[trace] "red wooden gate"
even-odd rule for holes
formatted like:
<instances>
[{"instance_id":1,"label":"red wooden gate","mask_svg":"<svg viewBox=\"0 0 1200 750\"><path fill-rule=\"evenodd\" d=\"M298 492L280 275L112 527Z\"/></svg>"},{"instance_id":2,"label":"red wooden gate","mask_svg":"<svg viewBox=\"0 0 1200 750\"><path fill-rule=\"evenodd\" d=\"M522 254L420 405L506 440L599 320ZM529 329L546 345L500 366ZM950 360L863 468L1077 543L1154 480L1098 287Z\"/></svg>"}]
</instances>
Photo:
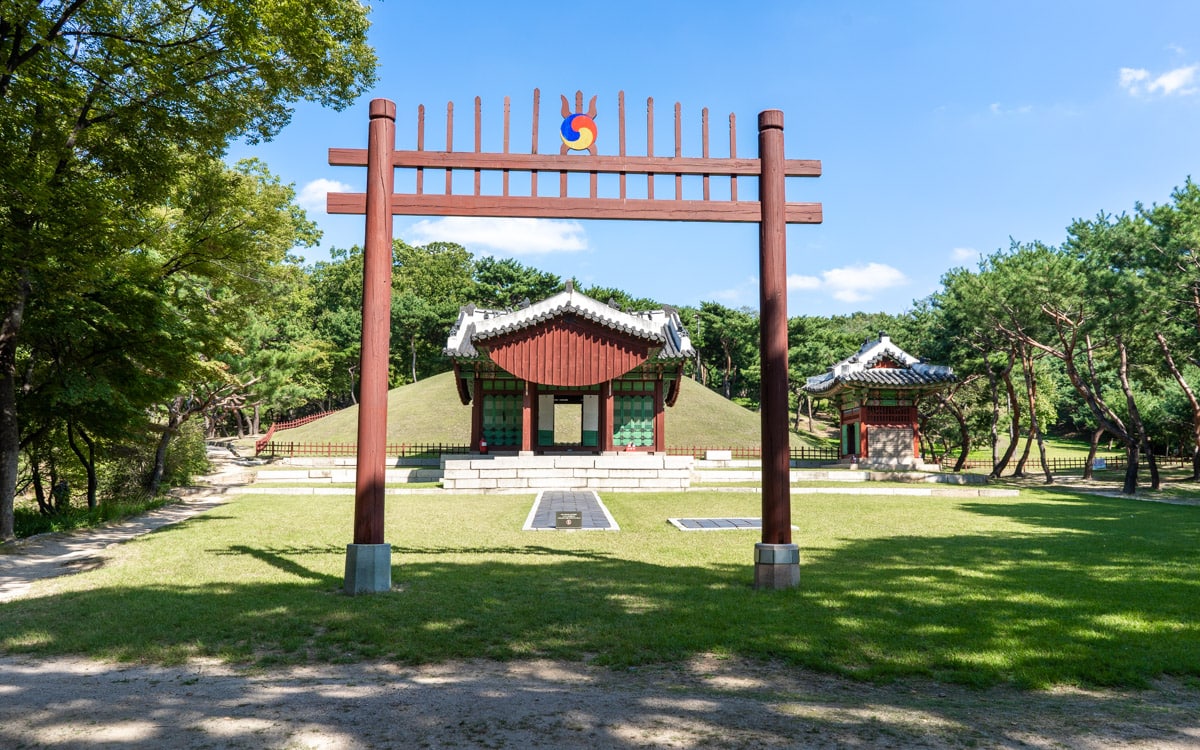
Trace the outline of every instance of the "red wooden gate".
<instances>
[{"instance_id":1,"label":"red wooden gate","mask_svg":"<svg viewBox=\"0 0 1200 750\"><path fill-rule=\"evenodd\" d=\"M534 90L531 153L510 153L510 99L504 99L503 150L499 153L482 153L481 100L474 99L474 149L456 152L453 147L453 103L447 106L445 151L425 150L425 108L418 107L416 150L395 150L395 103L381 98L371 101L368 149L329 149L330 165L367 167L366 193L329 193L329 213L366 215L361 382L354 539L356 544L383 544L383 527L391 257L393 215L517 217L760 223L760 309L762 384L762 544L791 545L787 376L786 223L820 223L823 213L820 203L788 203L785 196L786 177L819 177L820 161L785 159L782 111L768 110L758 113L759 158L739 158L736 154L736 118L729 115L729 157L710 157L708 109L701 110L702 155L683 157L681 107L675 103L673 156L655 156L653 99L648 100L645 155L627 153L624 92L618 94L616 154L599 155L596 140L596 96L584 114L582 92L576 92L574 113L562 96L563 144L558 154L538 154L540 95ZM415 190L407 194L394 192L395 168L415 169ZM587 197L568 194L569 173L586 173L590 177ZM738 194L738 177L758 178L759 200L742 200ZM514 171L530 173L529 195L511 195L509 176ZM683 198L683 178L688 174L702 176L702 199ZM474 173L472 193L454 193L453 175L456 170ZM424 178L426 169L445 170L444 190L427 192ZM500 172L502 187L499 196L482 192L482 173ZM558 173L558 196L539 195L539 175ZM675 189L670 197L655 197L655 177L673 176ZM712 178L729 179L729 200L714 199L709 188ZM601 195L599 174L618 174L616 195ZM628 179L646 179L646 198L629 198ZM568 153L577 148L588 155Z\"/></svg>"}]
</instances>

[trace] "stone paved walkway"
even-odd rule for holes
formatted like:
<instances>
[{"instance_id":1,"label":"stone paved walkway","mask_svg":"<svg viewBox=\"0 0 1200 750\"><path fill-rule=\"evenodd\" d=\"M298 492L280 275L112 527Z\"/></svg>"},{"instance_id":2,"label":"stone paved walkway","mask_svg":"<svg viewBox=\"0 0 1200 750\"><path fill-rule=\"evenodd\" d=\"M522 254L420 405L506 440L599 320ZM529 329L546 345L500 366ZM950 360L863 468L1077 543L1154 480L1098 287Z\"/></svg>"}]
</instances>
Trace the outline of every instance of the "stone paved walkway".
<instances>
[{"instance_id":1,"label":"stone paved walkway","mask_svg":"<svg viewBox=\"0 0 1200 750\"><path fill-rule=\"evenodd\" d=\"M556 513L560 511L570 511L582 513L581 530L601 530L616 531L620 528L596 492L589 490L545 490L538 495L534 502L523 530L556 530Z\"/></svg>"}]
</instances>

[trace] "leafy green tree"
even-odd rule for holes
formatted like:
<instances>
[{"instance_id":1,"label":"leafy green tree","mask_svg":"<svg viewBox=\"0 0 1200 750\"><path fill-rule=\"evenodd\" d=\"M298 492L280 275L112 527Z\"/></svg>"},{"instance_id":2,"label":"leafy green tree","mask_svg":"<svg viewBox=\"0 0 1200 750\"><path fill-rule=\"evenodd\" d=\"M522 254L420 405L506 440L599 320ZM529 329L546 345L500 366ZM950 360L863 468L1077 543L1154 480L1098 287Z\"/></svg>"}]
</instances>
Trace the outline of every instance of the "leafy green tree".
<instances>
[{"instance_id":1,"label":"leafy green tree","mask_svg":"<svg viewBox=\"0 0 1200 750\"><path fill-rule=\"evenodd\" d=\"M740 378L746 369L758 364L758 318L756 312L744 309L735 310L715 302L702 302L697 317L697 330L692 332L693 343L701 352L705 368L717 370L720 377L719 387L712 388L730 400L737 396L748 397L757 403L758 393L749 394ZM701 382L709 384L706 369Z\"/></svg>"},{"instance_id":2,"label":"leafy green tree","mask_svg":"<svg viewBox=\"0 0 1200 750\"><path fill-rule=\"evenodd\" d=\"M339 109L353 100L372 80L375 58L366 41L366 8L353 0L281 0L270 4L207 0L186 3L170 0L52 0L5 4L0 10L0 206L0 250L7 261L0 266L0 538L11 537L20 435L16 401L17 361L24 321L40 306L51 304L110 257L135 248L143 210L160 203L190 154L219 155L231 137L269 138L289 120L292 102L305 97Z\"/></svg>"},{"instance_id":3,"label":"leafy green tree","mask_svg":"<svg viewBox=\"0 0 1200 750\"><path fill-rule=\"evenodd\" d=\"M361 319L363 268L363 253L361 247L355 246L348 249L333 248L330 252L330 260L317 263L307 271L313 299L312 325L326 352L325 363L320 379L327 395L327 409L337 403L356 403L356 389L361 347Z\"/></svg>"},{"instance_id":4,"label":"leafy green tree","mask_svg":"<svg viewBox=\"0 0 1200 750\"><path fill-rule=\"evenodd\" d=\"M537 302L563 290L564 284L558 276L526 266L511 258L502 259L486 256L475 260L473 275L475 286L475 304L487 308L516 308L526 300ZM597 297L603 301L608 298Z\"/></svg>"}]
</instances>

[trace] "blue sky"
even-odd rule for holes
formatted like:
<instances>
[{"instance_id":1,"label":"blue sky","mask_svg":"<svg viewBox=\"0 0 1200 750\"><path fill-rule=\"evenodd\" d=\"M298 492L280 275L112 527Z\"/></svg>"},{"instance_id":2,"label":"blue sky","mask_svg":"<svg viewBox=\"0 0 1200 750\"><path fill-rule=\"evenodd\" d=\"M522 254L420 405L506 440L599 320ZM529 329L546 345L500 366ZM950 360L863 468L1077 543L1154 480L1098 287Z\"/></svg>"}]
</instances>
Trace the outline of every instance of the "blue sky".
<instances>
[{"instance_id":1,"label":"blue sky","mask_svg":"<svg viewBox=\"0 0 1200 750\"><path fill-rule=\"evenodd\" d=\"M1200 171L1200 3L1032 2L623 2L592 3L386 2L374 4L371 40L380 57L378 85L343 113L300 104L292 123L271 143L232 147L230 158L257 156L296 191L324 232L322 247L303 251L309 262L328 258L328 249L363 243L363 218L324 214L324 191L363 191L366 170L327 166L328 147L365 147L368 101L379 96L397 102L397 148L414 149L417 105L426 106L426 149L444 149L446 103L455 103L455 150L472 148L474 96L482 97L485 151L499 150L503 97L513 99L512 151L529 152L532 89L541 89L540 151L558 152L559 94L598 95L599 153L616 153L616 93L625 91L631 153L643 153L646 97L655 98L655 154L671 154L673 102L682 103L685 156L699 156L700 109L710 108L713 156L727 155L727 115L738 116L738 156L756 156L756 118L762 109L783 109L787 157L823 161L823 177L789 181L788 200L822 202L825 223L788 229L789 314L846 314L857 310L899 313L937 289L942 274L1019 240L1060 244L1071 220L1168 200L1172 189ZM512 257L539 269L678 305L714 300L733 307L757 307L757 226L646 222L454 220L396 216L395 235L417 245L434 240L459 241L477 255ZM425 184L444 185L441 174L430 174ZM753 186L742 184L740 195L753 198Z\"/></svg>"}]
</instances>

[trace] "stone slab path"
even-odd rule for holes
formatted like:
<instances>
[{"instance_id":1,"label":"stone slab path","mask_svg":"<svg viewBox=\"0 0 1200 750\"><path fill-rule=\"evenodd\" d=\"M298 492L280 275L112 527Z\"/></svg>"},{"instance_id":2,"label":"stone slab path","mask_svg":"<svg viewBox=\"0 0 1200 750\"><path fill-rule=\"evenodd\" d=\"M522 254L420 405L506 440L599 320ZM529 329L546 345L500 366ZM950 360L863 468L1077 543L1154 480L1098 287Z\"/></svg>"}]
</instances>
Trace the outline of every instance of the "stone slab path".
<instances>
[{"instance_id":1,"label":"stone slab path","mask_svg":"<svg viewBox=\"0 0 1200 750\"><path fill-rule=\"evenodd\" d=\"M577 512L581 514L581 525L579 530L595 530L618 531L620 527L601 500L598 494L590 490L547 490L540 493L535 500L523 530L557 530L556 515L559 511Z\"/></svg>"}]
</instances>

